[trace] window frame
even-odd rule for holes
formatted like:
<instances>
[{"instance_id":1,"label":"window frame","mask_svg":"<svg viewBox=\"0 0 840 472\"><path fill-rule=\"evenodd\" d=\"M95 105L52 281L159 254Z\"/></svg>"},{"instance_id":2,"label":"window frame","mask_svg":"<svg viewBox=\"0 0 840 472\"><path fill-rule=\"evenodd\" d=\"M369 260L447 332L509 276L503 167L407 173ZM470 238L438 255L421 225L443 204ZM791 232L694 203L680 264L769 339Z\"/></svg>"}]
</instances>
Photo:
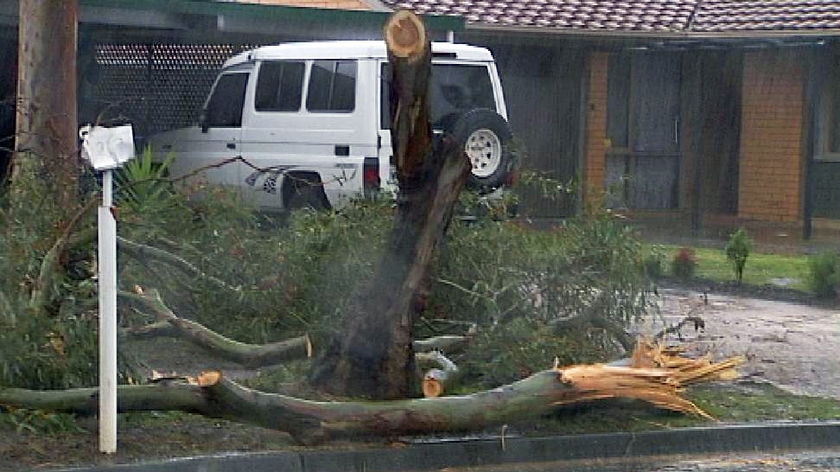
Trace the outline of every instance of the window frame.
<instances>
[{"instance_id":1,"label":"window frame","mask_svg":"<svg viewBox=\"0 0 840 472\"><path fill-rule=\"evenodd\" d=\"M813 104L816 108L815 138L814 159L820 162L840 162L840 49L821 56L816 62L815 67L817 71L827 71L827 73L816 73L814 77L819 77L816 100Z\"/></svg>"},{"instance_id":2,"label":"window frame","mask_svg":"<svg viewBox=\"0 0 840 472\"><path fill-rule=\"evenodd\" d=\"M306 90L303 108L306 112L316 114L340 114L344 115L354 113L357 108L357 101L359 94L359 63L358 59L320 59L309 61L307 66L309 70L306 79ZM336 78L340 75L347 77L351 77L339 73L339 69L342 64L353 64L352 87L352 107L348 108L333 108L335 94L337 86ZM314 108L310 101L313 96L313 79L316 75L316 70L327 70L323 67L316 69L319 63L332 63L332 72L327 71L330 75L329 80L327 102L327 108Z\"/></svg>"},{"instance_id":3,"label":"window frame","mask_svg":"<svg viewBox=\"0 0 840 472\"><path fill-rule=\"evenodd\" d=\"M202 114L201 124L203 128L240 128L242 125L248 85L250 79L251 71L239 69L221 73L212 90L203 109ZM241 85L241 97L237 98L239 104L238 109L232 106L231 110L237 110L238 118L231 123L218 124L211 119L216 115L210 113L215 108L211 106L216 102L214 100L220 92L220 86L225 81L236 76L238 80L244 79L241 84L236 85Z\"/></svg>"},{"instance_id":4,"label":"window frame","mask_svg":"<svg viewBox=\"0 0 840 472\"><path fill-rule=\"evenodd\" d=\"M307 61L303 60L299 60L279 59L280 60L266 60L261 62L257 73L257 77L255 86L253 107L255 112L262 113L296 113L300 112L304 104L304 87L307 83ZM298 65L300 66L296 108L276 108L277 99L278 93L283 93L282 84L284 77L287 73L287 69L289 65ZM261 88L260 87L268 71L266 68L272 67L279 64L284 66L275 88L274 99L272 102L272 107L262 107L259 105Z\"/></svg>"}]
</instances>

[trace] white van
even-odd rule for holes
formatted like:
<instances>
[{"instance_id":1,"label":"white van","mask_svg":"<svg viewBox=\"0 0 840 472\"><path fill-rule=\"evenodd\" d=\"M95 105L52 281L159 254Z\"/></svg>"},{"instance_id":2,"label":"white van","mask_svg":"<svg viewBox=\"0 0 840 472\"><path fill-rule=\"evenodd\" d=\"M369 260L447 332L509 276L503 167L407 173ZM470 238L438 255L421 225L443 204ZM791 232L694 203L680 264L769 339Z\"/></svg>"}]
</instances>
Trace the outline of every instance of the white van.
<instances>
[{"instance_id":1,"label":"white van","mask_svg":"<svg viewBox=\"0 0 840 472\"><path fill-rule=\"evenodd\" d=\"M170 131L151 137L150 143L157 156L176 155L170 172L175 177L197 173L210 182L237 187L246 199L265 209L287 209L302 206L339 207L351 198L394 186L388 95L390 75L384 41L323 41L267 46L244 52L226 61L205 104L198 126ZM507 146L511 138L501 84L492 55L487 49L460 44L432 43L431 113L435 132L467 127L469 131L461 138L473 166L470 185L487 191L505 187L514 171L514 158Z\"/></svg>"}]
</instances>

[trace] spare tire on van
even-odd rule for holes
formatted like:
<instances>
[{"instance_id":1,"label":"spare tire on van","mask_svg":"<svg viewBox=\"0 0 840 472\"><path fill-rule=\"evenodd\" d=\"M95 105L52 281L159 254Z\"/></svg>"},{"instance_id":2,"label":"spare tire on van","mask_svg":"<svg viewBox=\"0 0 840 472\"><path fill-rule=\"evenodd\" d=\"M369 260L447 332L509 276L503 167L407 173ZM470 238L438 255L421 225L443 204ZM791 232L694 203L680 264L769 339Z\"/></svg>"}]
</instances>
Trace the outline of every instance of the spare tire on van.
<instances>
[{"instance_id":1,"label":"spare tire on van","mask_svg":"<svg viewBox=\"0 0 840 472\"><path fill-rule=\"evenodd\" d=\"M491 190L504 186L509 180L511 173L515 172L516 158L510 149L512 134L509 124L501 115L489 109L480 108L471 110L461 115L450 125L445 130L462 145L472 165L472 170L468 182L469 187L481 190Z\"/></svg>"}]
</instances>

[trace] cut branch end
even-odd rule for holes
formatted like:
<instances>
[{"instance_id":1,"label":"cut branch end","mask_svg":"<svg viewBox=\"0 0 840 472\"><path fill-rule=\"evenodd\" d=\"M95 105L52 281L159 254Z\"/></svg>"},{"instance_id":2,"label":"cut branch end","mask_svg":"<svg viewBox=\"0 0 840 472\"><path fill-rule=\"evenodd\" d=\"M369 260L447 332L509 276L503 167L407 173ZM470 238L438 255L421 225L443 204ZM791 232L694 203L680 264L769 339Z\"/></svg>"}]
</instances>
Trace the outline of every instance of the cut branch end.
<instances>
[{"instance_id":1,"label":"cut branch end","mask_svg":"<svg viewBox=\"0 0 840 472\"><path fill-rule=\"evenodd\" d=\"M389 50L394 56L411 60L415 58L420 59L423 55L426 42L426 36L425 27L419 17L410 11L404 10L400 10L393 14L386 23L384 30L384 34Z\"/></svg>"},{"instance_id":2,"label":"cut branch end","mask_svg":"<svg viewBox=\"0 0 840 472\"><path fill-rule=\"evenodd\" d=\"M221 371L214 370L212 371L207 371L203 372L198 376L197 381L198 385L202 387L206 387L213 386L217 384L221 381L222 375Z\"/></svg>"}]
</instances>

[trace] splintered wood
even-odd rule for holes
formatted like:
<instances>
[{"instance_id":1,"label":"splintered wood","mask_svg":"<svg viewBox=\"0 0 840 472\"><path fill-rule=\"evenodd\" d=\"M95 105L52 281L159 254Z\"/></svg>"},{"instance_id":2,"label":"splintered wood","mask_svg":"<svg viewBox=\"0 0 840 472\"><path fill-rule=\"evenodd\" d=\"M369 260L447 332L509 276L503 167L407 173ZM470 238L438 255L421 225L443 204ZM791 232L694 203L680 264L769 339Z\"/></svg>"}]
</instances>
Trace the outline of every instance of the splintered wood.
<instances>
[{"instance_id":1,"label":"splintered wood","mask_svg":"<svg viewBox=\"0 0 840 472\"><path fill-rule=\"evenodd\" d=\"M696 359L691 359L680 356L681 350L640 341L633 354L630 366L613 366L601 364L571 366L559 368L555 368L562 382L573 387L555 404L569 404L585 401L612 398L630 398L648 402L657 407L710 418L712 417L690 401L679 395L683 386L706 381L723 380L731 380L739 377L735 367L745 362L745 357L735 357L719 362L712 362L709 355Z\"/></svg>"}]
</instances>

